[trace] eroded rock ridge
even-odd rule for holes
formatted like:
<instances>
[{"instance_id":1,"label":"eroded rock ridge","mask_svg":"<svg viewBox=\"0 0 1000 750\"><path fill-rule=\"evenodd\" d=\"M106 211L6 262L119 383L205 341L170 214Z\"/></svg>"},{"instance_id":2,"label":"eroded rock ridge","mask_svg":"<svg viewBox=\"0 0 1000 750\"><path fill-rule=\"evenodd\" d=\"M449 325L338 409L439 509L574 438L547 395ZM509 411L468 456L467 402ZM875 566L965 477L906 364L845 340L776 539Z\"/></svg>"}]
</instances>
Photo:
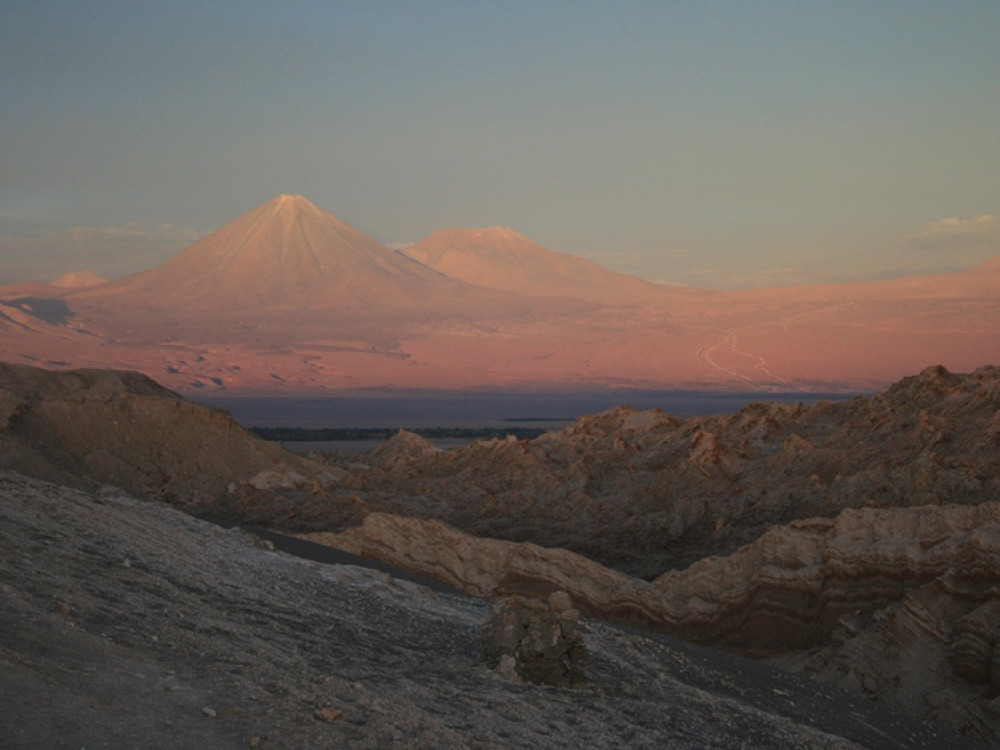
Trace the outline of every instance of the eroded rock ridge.
<instances>
[{"instance_id":1,"label":"eroded rock ridge","mask_svg":"<svg viewBox=\"0 0 1000 750\"><path fill-rule=\"evenodd\" d=\"M0 457L4 467L88 489L112 484L192 510L294 532L440 580L480 596L544 598L563 590L582 613L647 627L766 658L953 726L993 744L1000 735L1000 629L1000 494L997 490L1000 443L1000 370L991 366L963 375L932 367L876 395L806 407L757 403L730 415L681 420L665 413L620 407L530 441L496 440L444 451L406 432L367 455L313 462L251 438L224 413L194 406L138 374L83 371L56 374L6 365L0 399Z\"/></svg>"}]
</instances>

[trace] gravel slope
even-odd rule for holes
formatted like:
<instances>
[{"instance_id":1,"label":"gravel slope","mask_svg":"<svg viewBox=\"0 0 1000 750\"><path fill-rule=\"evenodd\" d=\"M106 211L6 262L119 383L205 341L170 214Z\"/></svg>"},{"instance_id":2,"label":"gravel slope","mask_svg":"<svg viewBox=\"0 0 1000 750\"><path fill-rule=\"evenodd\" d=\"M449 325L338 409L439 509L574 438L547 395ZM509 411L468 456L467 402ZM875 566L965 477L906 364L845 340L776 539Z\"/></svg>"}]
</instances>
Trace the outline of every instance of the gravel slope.
<instances>
[{"instance_id":1,"label":"gravel slope","mask_svg":"<svg viewBox=\"0 0 1000 750\"><path fill-rule=\"evenodd\" d=\"M319 563L271 551L266 543L238 529L222 529L165 507L110 492L89 494L6 473L0 473L0 746L7 748L217 748L390 747L479 748L519 747L738 748L972 748L974 744L768 667L664 638L585 621L584 638L590 654L589 687L573 690L504 682L480 661L479 633L490 603L430 589L367 568Z\"/></svg>"}]
</instances>

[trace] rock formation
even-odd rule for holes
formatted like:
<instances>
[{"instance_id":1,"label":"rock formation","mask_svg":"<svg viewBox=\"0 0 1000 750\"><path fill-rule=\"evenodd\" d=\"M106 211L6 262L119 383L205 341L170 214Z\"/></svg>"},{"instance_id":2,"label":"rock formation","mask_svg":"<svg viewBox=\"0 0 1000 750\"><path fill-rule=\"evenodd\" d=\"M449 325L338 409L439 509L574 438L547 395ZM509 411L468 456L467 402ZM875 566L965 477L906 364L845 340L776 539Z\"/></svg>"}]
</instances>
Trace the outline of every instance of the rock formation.
<instances>
[{"instance_id":1,"label":"rock formation","mask_svg":"<svg viewBox=\"0 0 1000 750\"><path fill-rule=\"evenodd\" d=\"M490 617L483 626L482 641L486 662L499 674L508 679L568 687L579 687L586 683L586 649L578 626L579 612L573 608L569 597L563 592L554 592L545 600L541 600L509 595L496 602Z\"/></svg>"},{"instance_id":2,"label":"rock formation","mask_svg":"<svg viewBox=\"0 0 1000 750\"><path fill-rule=\"evenodd\" d=\"M52 373L9 365L1 370L0 419L3 465L84 488L112 484L212 515L313 534L311 539L394 565L492 599L513 595L541 599L563 590L582 613L648 628L763 658L863 693L994 744L1000 736L1000 630L1000 513L997 451L1000 446L1000 369L988 367L963 375L932 367L876 395L806 407L756 403L732 415L681 420L660 412L617 408L530 441L494 440L444 452L405 432L373 452L320 466L255 440L222 413L194 406L135 373Z\"/></svg>"},{"instance_id":3,"label":"rock formation","mask_svg":"<svg viewBox=\"0 0 1000 750\"><path fill-rule=\"evenodd\" d=\"M0 363L0 467L70 486L92 489L110 484L141 496L162 499L190 509L224 497L230 484L250 479L261 471L278 471L300 476L320 474L320 467L251 436L224 412L191 403L137 372L92 370L57 372L26 366Z\"/></svg>"},{"instance_id":4,"label":"rock formation","mask_svg":"<svg viewBox=\"0 0 1000 750\"><path fill-rule=\"evenodd\" d=\"M363 502L370 511L361 525L313 539L402 566L484 596L541 595L564 589L582 611L781 661L989 739L998 737L996 629L990 616L1000 604L1000 511L996 454L1000 439L1000 370L986 367L964 376L931 367L875 396L808 407L754 404L730 416L679 420L665 414L623 408L579 420L564 430L529 441L491 441L444 453L403 435L345 473L330 493ZM914 677L912 664L928 664Z\"/></svg>"},{"instance_id":5,"label":"rock formation","mask_svg":"<svg viewBox=\"0 0 1000 750\"><path fill-rule=\"evenodd\" d=\"M996 453L1000 440L1000 368L985 367L964 376L933 367L876 395L810 406L754 403L731 415L680 420L659 411L639 411L626 407L582 418L562 430L528 441L494 440L447 451L437 450L413 436L399 436L377 452L339 464L347 475L329 490L335 498L358 498L373 509L401 515L438 519L472 534L569 549L634 576L651 579L671 568L684 567L710 554L728 554L760 537L772 526L798 518L831 517L848 507L903 507L940 504L974 504L1000 495Z\"/></svg>"},{"instance_id":6,"label":"rock formation","mask_svg":"<svg viewBox=\"0 0 1000 750\"><path fill-rule=\"evenodd\" d=\"M338 534L312 534L308 538L432 577L480 596L493 598L520 594L543 598L563 590L584 613L613 621L638 624L692 640L772 659L839 685L854 688L900 708L958 727L969 735L989 741L1000 736L997 659L1000 628L992 617L1000 607L1000 502L972 506L929 506L899 509L847 509L834 518L801 519L773 529L732 555L709 557L685 569L667 572L650 583L629 577L564 550L473 537L436 522L371 513L362 525Z\"/></svg>"}]
</instances>

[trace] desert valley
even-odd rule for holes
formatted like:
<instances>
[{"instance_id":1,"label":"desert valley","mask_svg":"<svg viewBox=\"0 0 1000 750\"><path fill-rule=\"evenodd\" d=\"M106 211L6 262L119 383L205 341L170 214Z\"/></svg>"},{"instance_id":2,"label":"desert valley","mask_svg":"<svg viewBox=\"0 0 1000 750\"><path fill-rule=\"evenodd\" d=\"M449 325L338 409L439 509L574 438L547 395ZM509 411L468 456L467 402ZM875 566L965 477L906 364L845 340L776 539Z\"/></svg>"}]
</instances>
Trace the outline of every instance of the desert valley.
<instances>
[{"instance_id":1,"label":"desert valley","mask_svg":"<svg viewBox=\"0 0 1000 750\"><path fill-rule=\"evenodd\" d=\"M390 250L299 196L280 195L203 238L163 265L109 282L79 270L55 281L0 287L0 663L0 739L5 747L365 747L948 748L997 746L1000 736L1000 257L968 271L853 284L722 291L659 285L543 248L510 229L444 229L402 250ZM622 404L534 437L482 440L445 450L405 430L367 453L292 453L248 433L212 397L370 397L400 391L466 394L613 391ZM625 405L631 388L757 393L760 399L731 413L684 417Z\"/></svg>"}]
</instances>

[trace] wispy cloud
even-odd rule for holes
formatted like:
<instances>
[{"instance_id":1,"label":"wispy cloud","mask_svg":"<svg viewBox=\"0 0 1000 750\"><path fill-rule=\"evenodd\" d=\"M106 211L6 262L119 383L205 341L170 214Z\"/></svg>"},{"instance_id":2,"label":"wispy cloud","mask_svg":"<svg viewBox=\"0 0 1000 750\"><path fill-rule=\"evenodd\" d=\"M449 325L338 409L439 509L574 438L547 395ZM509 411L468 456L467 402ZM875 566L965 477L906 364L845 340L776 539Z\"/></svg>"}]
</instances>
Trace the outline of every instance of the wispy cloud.
<instances>
[{"instance_id":1,"label":"wispy cloud","mask_svg":"<svg viewBox=\"0 0 1000 750\"><path fill-rule=\"evenodd\" d=\"M70 271L89 270L108 278L114 278L151 267L163 262L200 237L203 232L170 224L148 227L128 223L118 227L93 227L79 226L58 230L41 230L30 234L0 236L0 283L11 283L21 281L48 281Z\"/></svg>"},{"instance_id":2,"label":"wispy cloud","mask_svg":"<svg viewBox=\"0 0 1000 750\"><path fill-rule=\"evenodd\" d=\"M662 284L678 284L686 286L717 288L751 288L785 286L814 283L818 280L814 275L794 267L776 266L747 273L737 273L717 268L694 269L677 273L673 278L656 280Z\"/></svg>"},{"instance_id":3,"label":"wispy cloud","mask_svg":"<svg viewBox=\"0 0 1000 750\"><path fill-rule=\"evenodd\" d=\"M908 248L923 250L948 250L978 248L1000 248L1000 216L992 215L982 215L971 219L946 218L927 224L904 238Z\"/></svg>"},{"instance_id":4,"label":"wispy cloud","mask_svg":"<svg viewBox=\"0 0 1000 750\"><path fill-rule=\"evenodd\" d=\"M42 230L37 233L36 237L51 239L63 239L73 241L92 240L96 239L117 241L124 240L132 241L138 239L159 241L164 239L193 241L199 237L201 233L189 228L179 228L171 223L163 224L151 229L142 227L133 222L128 222L122 227L98 227L76 226L61 230Z\"/></svg>"},{"instance_id":5,"label":"wispy cloud","mask_svg":"<svg viewBox=\"0 0 1000 750\"><path fill-rule=\"evenodd\" d=\"M642 278L654 280L659 273L658 268L662 268L664 264L671 264L676 265L677 261L693 255L693 251L686 249L658 248L654 250L621 250L598 252L587 252L583 257L616 272L637 275ZM653 282L671 284L680 282L673 280L661 280Z\"/></svg>"}]
</instances>

